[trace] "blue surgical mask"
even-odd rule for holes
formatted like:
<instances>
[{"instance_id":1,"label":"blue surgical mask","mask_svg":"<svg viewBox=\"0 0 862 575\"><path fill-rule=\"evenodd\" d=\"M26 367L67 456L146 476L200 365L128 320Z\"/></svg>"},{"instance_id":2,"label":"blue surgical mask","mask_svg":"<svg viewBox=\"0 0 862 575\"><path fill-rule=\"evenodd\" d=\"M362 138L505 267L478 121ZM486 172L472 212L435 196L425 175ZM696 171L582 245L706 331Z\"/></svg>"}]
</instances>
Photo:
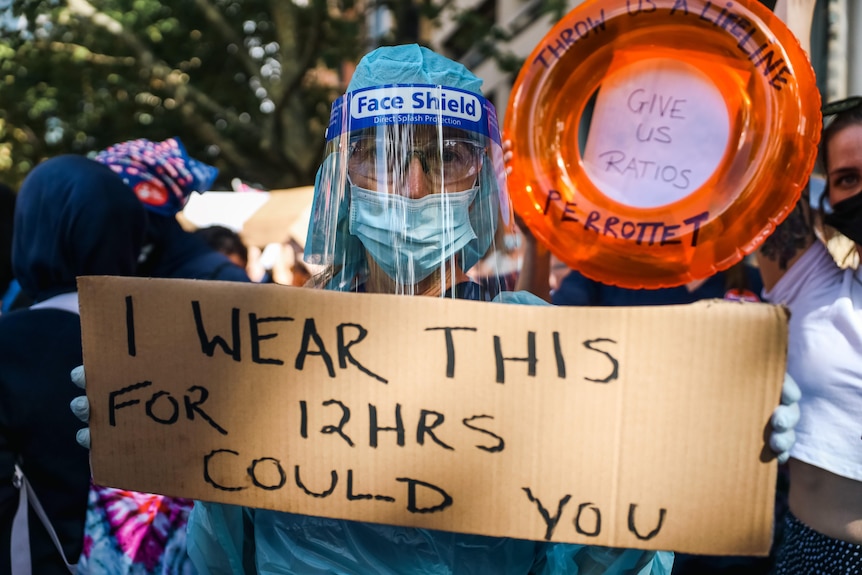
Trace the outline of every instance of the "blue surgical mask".
<instances>
[{"instance_id":1,"label":"blue surgical mask","mask_svg":"<svg viewBox=\"0 0 862 575\"><path fill-rule=\"evenodd\" d=\"M397 194L380 193L350 184L349 232L359 239L372 258L390 278L404 285L414 284L428 277L435 269L439 269L455 254L477 237L470 223L469 210L478 190L477 186L462 192L431 194L419 199L406 198Z\"/></svg>"}]
</instances>

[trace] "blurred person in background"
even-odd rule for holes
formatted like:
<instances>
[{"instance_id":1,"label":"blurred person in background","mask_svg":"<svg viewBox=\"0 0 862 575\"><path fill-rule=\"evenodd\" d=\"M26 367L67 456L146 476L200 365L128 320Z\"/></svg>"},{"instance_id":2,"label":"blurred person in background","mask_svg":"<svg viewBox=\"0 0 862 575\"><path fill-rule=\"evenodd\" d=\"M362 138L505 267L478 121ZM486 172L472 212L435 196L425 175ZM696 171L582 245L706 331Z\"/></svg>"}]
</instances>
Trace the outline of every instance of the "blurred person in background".
<instances>
[{"instance_id":1,"label":"blurred person in background","mask_svg":"<svg viewBox=\"0 0 862 575\"><path fill-rule=\"evenodd\" d=\"M249 261L249 254L248 249L243 240L241 235L233 230L224 226L216 225L206 227L197 229L191 233L203 239L210 247L227 256L230 261L237 266L245 270L248 265Z\"/></svg>"},{"instance_id":2,"label":"blurred person in background","mask_svg":"<svg viewBox=\"0 0 862 575\"><path fill-rule=\"evenodd\" d=\"M16 196L13 190L4 184L0 184L0 298L0 313L7 312L20 289L20 285L14 279L12 267L12 239L14 212Z\"/></svg>"},{"instance_id":3,"label":"blurred person in background","mask_svg":"<svg viewBox=\"0 0 862 575\"><path fill-rule=\"evenodd\" d=\"M142 139L119 143L96 155L95 160L109 167L137 197L147 214L147 227L137 275L157 278L250 281L245 271L221 252L213 248L202 238L182 229L176 217L193 191L206 192L217 175L216 169L189 156L179 139L171 138L160 143ZM194 568L186 552L186 524L193 504L192 500L94 485L90 492L86 525L88 544L81 558L81 569L85 572L119 575L193 575ZM84 372L80 362L73 375L73 381L84 381ZM79 405L78 417L88 417L88 403L86 407Z\"/></svg>"},{"instance_id":4,"label":"blurred person in background","mask_svg":"<svg viewBox=\"0 0 862 575\"><path fill-rule=\"evenodd\" d=\"M161 142L140 139L118 143L98 153L95 160L108 166L117 173L134 192L148 211L147 237L139 268L139 275L162 278L204 279L235 281L250 281L244 269L236 265L224 254L212 248L201 238L183 229L175 217L184 206L193 191L204 193L210 188L218 173L217 169L189 156L179 138L171 138Z\"/></svg>"},{"instance_id":5,"label":"blurred person in background","mask_svg":"<svg viewBox=\"0 0 862 575\"><path fill-rule=\"evenodd\" d=\"M16 199L16 193L7 186L0 184L0 298L0 314L27 307L33 302L27 294L21 290L20 282L14 276L12 264L12 244L14 224L14 214Z\"/></svg>"},{"instance_id":6,"label":"blurred person in background","mask_svg":"<svg viewBox=\"0 0 862 575\"><path fill-rule=\"evenodd\" d=\"M79 391L68 389L68 371L82 363L81 325L78 313L77 277L89 275L133 276L144 239L146 215L141 203L117 175L104 166L80 156L60 156L41 163L31 171L22 184L17 201L12 251L14 272L24 292L35 305L0 315L0 572L31 573L38 575L69 574L67 564L77 563L84 546L84 530L90 482L89 455L69 439L80 424L68 410L69 402ZM30 504L18 515L19 491L12 483L18 469L17 486L27 479ZM36 497L48 517L44 523L31 504ZM52 532L58 538L59 548L52 541Z\"/></svg>"},{"instance_id":7,"label":"blurred person in background","mask_svg":"<svg viewBox=\"0 0 862 575\"><path fill-rule=\"evenodd\" d=\"M256 248L249 249L250 262L249 267L250 275L254 276L259 283L274 283L297 287L304 287L313 276L309 266L302 261L303 247L295 240L291 238L283 244L275 243L268 244L263 250Z\"/></svg>"},{"instance_id":8,"label":"blurred person in background","mask_svg":"<svg viewBox=\"0 0 862 575\"><path fill-rule=\"evenodd\" d=\"M304 263L303 258L304 248L292 238L287 244L292 251L293 257L289 267L290 275L290 285L297 287L303 287L312 279L313 274L308 265Z\"/></svg>"}]
</instances>

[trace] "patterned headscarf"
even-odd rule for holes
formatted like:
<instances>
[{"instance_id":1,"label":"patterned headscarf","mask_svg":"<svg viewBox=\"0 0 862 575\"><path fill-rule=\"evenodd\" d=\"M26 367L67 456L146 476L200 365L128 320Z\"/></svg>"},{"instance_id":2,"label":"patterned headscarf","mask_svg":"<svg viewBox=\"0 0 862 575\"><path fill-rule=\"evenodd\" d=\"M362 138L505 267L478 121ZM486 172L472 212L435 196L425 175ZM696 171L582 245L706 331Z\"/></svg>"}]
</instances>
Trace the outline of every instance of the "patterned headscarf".
<instances>
[{"instance_id":1,"label":"patterned headscarf","mask_svg":"<svg viewBox=\"0 0 862 575\"><path fill-rule=\"evenodd\" d=\"M184 207L193 191L203 192L209 189L218 174L218 169L190 157L181 141L177 137L160 142L154 142L144 139L131 140L113 145L97 154L95 160L108 166L122 178L148 210L166 216L173 216Z\"/></svg>"}]
</instances>

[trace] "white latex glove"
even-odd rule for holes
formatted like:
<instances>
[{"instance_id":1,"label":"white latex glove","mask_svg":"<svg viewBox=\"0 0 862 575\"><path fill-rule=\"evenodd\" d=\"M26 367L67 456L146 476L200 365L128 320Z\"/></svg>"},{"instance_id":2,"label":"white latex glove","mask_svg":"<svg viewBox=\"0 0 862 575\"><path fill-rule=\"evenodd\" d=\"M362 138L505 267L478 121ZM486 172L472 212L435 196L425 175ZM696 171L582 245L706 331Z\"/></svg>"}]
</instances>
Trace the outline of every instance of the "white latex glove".
<instances>
[{"instance_id":1,"label":"white latex glove","mask_svg":"<svg viewBox=\"0 0 862 575\"><path fill-rule=\"evenodd\" d=\"M789 458L791 449L795 442L796 438L794 429L800 418L799 401L801 397L801 390L789 374L785 374L784 384L783 382L780 405L774 411L770 419L771 431L769 437L769 448L777 454L778 463L785 463Z\"/></svg>"},{"instance_id":2,"label":"white latex glove","mask_svg":"<svg viewBox=\"0 0 862 575\"><path fill-rule=\"evenodd\" d=\"M75 416L88 425L90 416L89 401L86 395L81 395L73 399L70 403L70 407ZM71 372L71 379L73 383L82 389L85 389L86 383L85 374L83 365L74 368ZM89 427L85 427L77 431L76 438L77 442L83 447L90 449L90 434Z\"/></svg>"}]
</instances>

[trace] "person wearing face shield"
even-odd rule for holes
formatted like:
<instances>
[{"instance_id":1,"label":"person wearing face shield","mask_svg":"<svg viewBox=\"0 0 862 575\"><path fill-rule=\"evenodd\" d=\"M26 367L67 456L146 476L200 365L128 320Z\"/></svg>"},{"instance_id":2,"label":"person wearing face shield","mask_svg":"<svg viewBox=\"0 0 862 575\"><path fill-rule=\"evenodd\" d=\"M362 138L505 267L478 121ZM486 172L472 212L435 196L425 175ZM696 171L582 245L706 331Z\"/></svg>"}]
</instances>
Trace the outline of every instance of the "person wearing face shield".
<instances>
[{"instance_id":1,"label":"person wearing face shield","mask_svg":"<svg viewBox=\"0 0 862 575\"><path fill-rule=\"evenodd\" d=\"M496 231L512 224L495 110L481 95L481 81L459 64L416 45L379 48L361 59L345 96L335 102L327 134L326 155L317 174L311 220L305 250L306 262L325 267L313 285L331 290L484 300L486 296L466 273L493 245ZM188 529L189 554L200 574L406 574L503 574L658 575L670 573L673 553L607 548L483 536L317 517L196 501ZM543 303L525 292L503 295L502 300L519 303Z\"/></svg>"},{"instance_id":2,"label":"person wearing face shield","mask_svg":"<svg viewBox=\"0 0 862 575\"><path fill-rule=\"evenodd\" d=\"M480 95L481 81L459 65L415 46L374 51L361 62L345 95L335 102L327 132L326 156L316 178L312 217L305 248L305 260L327 270L315 279L318 286L328 289L475 299L485 299L481 290L465 273L487 253L499 228L511 226L511 209L508 202L499 132L493 106Z\"/></svg>"}]
</instances>

